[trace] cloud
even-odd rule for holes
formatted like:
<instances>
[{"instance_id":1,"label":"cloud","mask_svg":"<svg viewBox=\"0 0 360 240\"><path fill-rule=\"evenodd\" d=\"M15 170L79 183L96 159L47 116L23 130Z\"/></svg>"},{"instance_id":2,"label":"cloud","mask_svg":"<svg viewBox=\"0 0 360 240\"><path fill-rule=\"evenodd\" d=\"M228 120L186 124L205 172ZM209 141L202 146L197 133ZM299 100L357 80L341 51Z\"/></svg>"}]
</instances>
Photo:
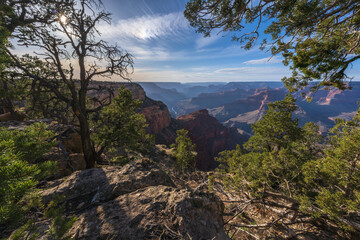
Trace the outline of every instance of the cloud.
<instances>
[{"instance_id":1,"label":"cloud","mask_svg":"<svg viewBox=\"0 0 360 240\"><path fill-rule=\"evenodd\" d=\"M199 49L203 48L214 43L219 40L222 36L218 34L214 34L210 37L201 37L197 39L196 40L196 47Z\"/></svg>"},{"instance_id":2,"label":"cloud","mask_svg":"<svg viewBox=\"0 0 360 240\"><path fill-rule=\"evenodd\" d=\"M120 20L113 25L104 25L99 28L103 38L113 39L124 38L131 38L144 41L148 40L157 39L165 37L181 35L183 33L190 27L188 23L184 17L182 12L177 12L164 15L149 15L133 18Z\"/></svg>"},{"instance_id":3,"label":"cloud","mask_svg":"<svg viewBox=\"0 0 360 240\"><path fill-rule=\"evenodd\" d=\"M170 49L163 47L156 46L154 47L149 46L141 44L133 45L135 44L123 44L124 49L135 57L134 58L135 62L140 61L144 63L145 62L149 63L159 61L163 62L168 61L177 61L187 59L191 56L187 57L188 53L184 51L174 51Z\"/></svg>"},{"instance_id":4,"label":"cloud","mask_svg":"<svg viewBox=\"0 0 360 240\"><path fill-rule=\"evenodd\" d=\"M290 73L290 71L287 67L283 66L279 67L248 67L228 68L221 68L214 71L215 74L238 74L257 75L261 75L266 76L266 74L281 75L283 76Z\"/></svg>"},{"instance_id":5,"label":"cloud","mask_svg":"<svg viewBox=\"0 0 360 240\"><path fill-rule=\"evenodd\" d=\"M216 60L216 61L220 58L236 58L244 56L250 56L255 53L262 52L258 49L252 49L248 51L244 50L237 46L233 46L224 48L219 47L215 48L208 48L196 49L195 51L191 49L184 49L174 50L174 48L170 48L161 46L151 46L154 44L140 43L134 43L134 41L123 40L120 44L124 49L135 56L136 60L151 60L151 62L158 61L182 61L184 62L200 60Z\"/></svg>"},{"instance_id":6,"label":"cloud","mask_svg":"<svg viewBox=\"0 0 360 240\"><path fill-rule=\"evenodd\" d=\"M154 82L158 81L171 82L231 82L246 81L244 82L253 81L280 81L285 76L291 75L291 72L285 67L251 67L229 68L222 68L216 69L211 66L202 66L204 67L181 69L172 69L150 68L135 68L135 73L130 77L135 81L143 82L144 81Z\"/></svg>"},{"instance_id":7,"label":"cloud","mask_svg":"<svg viewBox=\"0 0 360 240\"><path fill-rule=\"evenodd\" d=\"M249 60L249 61L244 62L244 64L251 65L255 65L270 64L281 63L282 61L282 60L278 58L276 56L274 57L268 57L260 59Z\"/></svg>"}]
</instances>

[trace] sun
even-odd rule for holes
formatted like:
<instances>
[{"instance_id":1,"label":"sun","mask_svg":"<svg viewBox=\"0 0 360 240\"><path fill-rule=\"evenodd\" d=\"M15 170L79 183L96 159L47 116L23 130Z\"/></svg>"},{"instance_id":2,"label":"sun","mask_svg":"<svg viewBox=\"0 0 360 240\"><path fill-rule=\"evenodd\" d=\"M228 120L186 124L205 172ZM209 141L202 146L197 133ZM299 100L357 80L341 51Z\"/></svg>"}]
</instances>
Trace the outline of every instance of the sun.
<instances>
[{"instance_id":1,"label":"sun","mask_svg":"<svg viewBox=\"0 0 360 240\"><path fill-rule=\"evenodd\" d=\"M67 17L65 15L61 15L59 19L62 24L66 24L67 22Z\"/></svg>"}]
</instances>

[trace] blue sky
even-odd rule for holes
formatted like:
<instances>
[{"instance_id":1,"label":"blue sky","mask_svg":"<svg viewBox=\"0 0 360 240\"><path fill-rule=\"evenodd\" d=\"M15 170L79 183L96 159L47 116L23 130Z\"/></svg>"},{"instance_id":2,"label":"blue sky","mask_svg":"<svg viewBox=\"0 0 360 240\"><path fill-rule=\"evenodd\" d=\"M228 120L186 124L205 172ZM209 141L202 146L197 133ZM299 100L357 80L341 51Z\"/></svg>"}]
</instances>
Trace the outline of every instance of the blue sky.
<instances>
[{"instance_id":1,"label":"blue sky","mask_svg":"<svg viewBox=\"0 0 360 240\"><path fill-rule=\"evenodd\" d=\"M191 27L183 15L187 0L103 0L106 9L112 13L112 25L101 26L102 38L110 42L116 43L125 50L133 54L135 63L134 74L130 77L135 81L162 81L195 82L264 81L280 81L283 76L290 74L288 68L283 66L280 57L274 57L270 59L271 54L260 50L256 47L248 51L240 48L239 43L231 41L231 34L225 35L224 33L214 34L209 38L204 38L201 34L195 33L195 29Z\"/></svg>"},{"instance_id":2,"label":"blue sky","mask_svg":"<svg viewBox=\"0 0 360 240\"><path fill-rule=\"evenodd\" d=\"M283 66L281 56L273 56L268 52L260 50L258 46L248 51L241 48L238 42L231 41L232 34L220 33L215 33L209 38L205 38L191 27L183 15L187 0L102 0L106 10L112 13L112 21L111 25L104 23L98 27L102 39L117 45L134 56L134 73L129 77L136 82L144 81L151 82L221 82L254 81L281 81L282 77L291 75L288 67ZM348 74L358 80L360 75L360 63L356 63ZM31 49L16 48L15 52L19 54L34 51ZM122 80L115 76L112 80L116 81ZM264 36L260 36L259 44Z\"/></svg>"}]
</instances>

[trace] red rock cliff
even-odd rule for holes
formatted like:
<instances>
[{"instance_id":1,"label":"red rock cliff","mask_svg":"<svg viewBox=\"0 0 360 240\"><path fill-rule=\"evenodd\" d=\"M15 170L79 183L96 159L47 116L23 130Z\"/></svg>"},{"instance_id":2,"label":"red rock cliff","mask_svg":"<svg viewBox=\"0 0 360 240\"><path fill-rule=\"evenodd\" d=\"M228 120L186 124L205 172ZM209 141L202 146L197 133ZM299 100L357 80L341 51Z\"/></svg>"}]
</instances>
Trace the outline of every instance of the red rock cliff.
<instances>
[{"instance_id":1,"label":"red rock cliff","mask_svg":"<svg viewBox=\"0 0 360 240\"><path fill-rule=\"evenodd\" d=\"M196 145L198 154L197 159L197 168L201 170L208 170L212 169L217 166L213 158L220 152L228 148L231 136L230 129L225 127L215 118L209 115L208 110L200 110L189 114L181 116L177 118L181 127L189 131L189 136Z\"/></svg>"},{"instance_id":2,"label":"red rock cliff","mask_svg":"<svg viewBox=\"0 0 360 240\"><path fill-rule=\"evenodd\" d=\"M133 83L109 82L93 82L91 87L95 87L104 86L114 90L115 95L117 95L117 91L120 87L124 87L130 90L134 99L138 99L142 101L142 105L139 113L143 114L147 120L148 128L148 133L155 134L157 143L168 144L172 143L175 138L175 132L168 129L172 121L170 113L166 105L159 101L155 101L147 97L145 91L139 84ZM104 98L108 96L107 92L100 93L93 91L95 92L90 92L90 95L94 95L99 96Z\"/></svg>"},{"instance_id":3,"label":"red rock cliff","mask_svg":"<svg viewBox=\"0 0 360 240\"><path fill-rule=\"evenodd\" d=\"M134 98L139 99L143 102L141 110L138 112L144 115L147 121L148 126L148 132L156 136L157 143L163 143L167 144L171 143L174 138L174 134L168 131L167 129L170 125L172 120L170 113L166 105L159 101L155 101L147 97L145 91L140 85L132 83L133 84L122 84L131 91Z\"/></svg>"},{"instance_id":4,"label":"red rock cliff","mask_svg":"<svg viewBox=\"0 0 360 240\"><path fill-rule=\"evenodd\" d=\"M158 134L162 132L162 130L170 126L171 120L171 116L168 109L166 105L161 102L152 101L152 104L144 104L143 108L141 109L140 113L144 115L149 125L149 132L154 134Z\"/></svg>"}]
</instances>

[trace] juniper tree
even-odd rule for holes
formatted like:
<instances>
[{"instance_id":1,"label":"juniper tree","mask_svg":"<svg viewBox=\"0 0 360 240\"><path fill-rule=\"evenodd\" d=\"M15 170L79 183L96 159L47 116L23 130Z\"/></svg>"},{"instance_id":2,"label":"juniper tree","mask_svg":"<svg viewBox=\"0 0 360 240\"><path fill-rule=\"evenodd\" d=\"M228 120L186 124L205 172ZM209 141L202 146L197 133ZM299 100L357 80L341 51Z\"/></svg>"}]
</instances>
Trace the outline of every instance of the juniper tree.
<instances>
[{"instance_id":1,"label":"juniper tree","mask_svg":"<svg viewBox=\"0 0 360 240\"><path fill-rule=\"evenodd\" d=\"M269 104L269 108L263 118L253 125L253 136L244 145L244 149L237 148L236 150L226 151L220 154L219 161L224 163L223 170L232 173L230 178L225 177L227 181L235 186L241 186L243 181L250 183L247 187L254 193L267 191L279 192L290 197L294 197L301 190L303 178L302 171L303 164L309 161L314 160L321 151L319 145L321 138L318 132L318 128L314 123L309 123L302 127L298 126L298 119L293 117L293 113L296 109L295 100L291 95L287 95L284 100L275 102Z\"/></svg>"},{"instance_id":2,"label":"juniper tree","mask_svg":"<svg viewBox=\"0 0 360 240\"><path fill-rule=\"evenodd\" d=\"M264 33L268 34L263 38L263 47L269 47L273 54L282 53L285 58L285 64L290 66L294 73L292 77L284 79L289 89L298 89L307 85L310 81L317 80L321 81L312 85L313 92L321 87L333 86L342 89L347 88L346 80L351 79L346 72L360 57L360 2L356 0L262 0L258 1L246 0L191 0L186 4L185 16L193 27L208 37L216 28L226 33L229 32L234 33L233 40L238 41L247 49L255 45L260 37L260 31L265 28Z\"/></svg>"},{"instance_id":3,"label":"juniper tree","mask_svg":"<svg viewBox=\"0 0 360 240\"><path fill-rule=\"evenodd\" d=\"M13 100L20 100L23 94L20 90L24 88L23 86L24 82L11 77L6 70L12 63L11 59L6 50L7 48L11 47L9 40L9 38L13 37L13 33L20 27L37 23L46 23L54 20L53 14L55 10L51 7L55 4L60 4L65 7L71 4L71 1L49 0L15 1L17 0L2 0L0 3L0 76L0 104L3 112L9 112L13 114L15 110L13 104Z\"/></svg>"},{"instance_id":4,"label":"juniper tree","mask_svg":"<svg viewBox=\"0 0 360 240\"><path fill-rule=\"evenodd\" d=\"M171 146L175 149L173 149L173 154L176 160L175 167L178 170L183 172L187 170L191 170L195 169L196 161L196 145L192 143L191 139L188 136L188 131L184 129L181 129L177 131L177 136L174 145Z\"/></svg>"},{"instance_id":5,"label":"juniper tree","mask_svg":"<svg viewBox=\"0 0 360 240\"><path fill-rule=\"evenodd\" d=\"M100 1L90 0L75 1L71 0L68 1L56 1L49 5L54 13L49 15L50 20L43 22L36 22L30 25L22 26L15 36L21 45L37 47L42 50L38 54L46 64L54 65L56 72L52 75L43 76L33 72L18 58L8 49L6 50L12 60L21 71L25 75L37 82L40 86L53 94L57 100L61 101L74 116L79 125L84 155L88 168L94 167L98 156L90 137L89 115L100 110L111 102L113 96L111 89L93 88L90 83L95 79L117 76L121 78L127 79L128 73L132 68L132 56L119 48L99 39L99 33L97 28L100 23L110 23L110 13L104 10ZM87 104L89 91L101 91L106 97L92 98L94 108ZM42 11L49 12L48 8ZM58 89L63 86L65 90Z\"/></svg>"},{"instance_id":6,"label":"juniper tree","mask_svg":"<svg viewBox=\"0 0 360 240\"><path fill-rule=\"evenodd\" d=\"M147 126L145 117L137 112L140 108L142 101L133 99L131 91L124 87L118 88L118 93L109 106L104 107L95 117L94 126L96 130L93 136L95 143L101 148L101 152L106 149L107 151L116 150L121 150L125 152L129 151L133 151L147 153L154 145L154 137L146 133L146 128Z\"/></svg>"},{"instance_id":7,"label":"juniper tree","mask_svg":"<svg viewBox=\"0 0 360 240\"><path fill-rule=\"evenodd\" d=\"M339 222L342 226L360 230L358 225L343 220L343 216L349 216L353 212L360 212L360 189L359 185L360 179L360 162L359 158L360 152L359 148L360 140L360 111L351 121L338 120L334 128L330 130L327 142L328 146L323 157L305 164L303 168L308 194L302 197L303 205L312 204L319 207L314 209L314 215L328 214L332 218Z\"/></svg>"}]
</instances>

